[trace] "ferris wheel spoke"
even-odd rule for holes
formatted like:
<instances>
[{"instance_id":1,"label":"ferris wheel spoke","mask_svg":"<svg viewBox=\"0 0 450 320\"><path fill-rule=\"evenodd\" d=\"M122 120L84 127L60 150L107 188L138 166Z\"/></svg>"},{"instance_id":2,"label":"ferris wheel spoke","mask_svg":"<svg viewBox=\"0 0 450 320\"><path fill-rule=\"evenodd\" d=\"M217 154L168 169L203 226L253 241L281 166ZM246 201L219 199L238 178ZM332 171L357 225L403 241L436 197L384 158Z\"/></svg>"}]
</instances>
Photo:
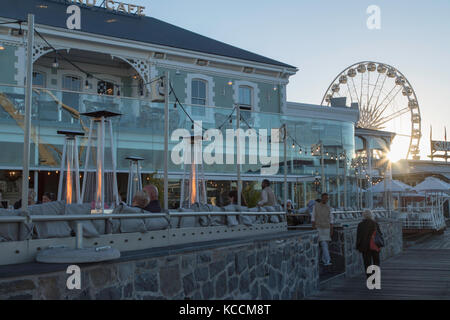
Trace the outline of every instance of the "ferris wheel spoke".
<instances>
[{"instance_id":1,"label":"ferris wheel spoke","mask_svg":"<svg viewBox=\"0 0 450 320\"><path fill-rule=\"evenodd\" d=\"M387 76L388 75L384 74L384 78L381 86L379 89L379 91L377 95L377 99L374 105L376 106L377 105L381 95L382 91L384 87L385 81L386 83Z\"/></svg>"},{"instance_id":2,"label":"ferris wheel spoke","mask_svg":"<svg viewBox=\"0 0 450 320\"><path fill-rule=\"evenodd\" d=\"M377 124L382 125L396 118L397 118L410 111L409 107L406 107L392 114L382 118L377 123Z\"/></svg>"},{"instance_id":3,"label":"ferris wheel spoke","mask_svg":"<svg viewBox=\"0 0 450 320\"><path fill-rule=\"evenodd\" d=\"M363 85L364 73L361 73L361 82L360 99L362 105L363 103L362 97L363 91Z\"/></svg>"},{"instance_id":4,"label":"ferris wheel spoke","mask_svg":"<svg viewBox=\"0 0 450 320\"><path fill-rule=\"evenodd\" d=\"M359 105L360 109L362 106L360 100L358 98L358 94L353 78L351 78L352 80L353 87L355 92L355 96Z\"/></svg>"},{"instance_id":5,"label":"ferris wheel spoke","mask_svg":"<svg viewBox=\"0 0 450 320\"><path fill-rule=\"evenodd\" d=\"M374 110L378 110L383 104L391 95L392 93L395 89L397 85L394 85L394 86L384 98L381 102L380 104L375 104L374 109Z\"/></svg>"},{"instance_id":6,"label":"ferris wheel spoke","mask_svg":"<svg viewBox=\"0 0 450 320\"><path fill-rule=\"evenodd\" d=\"M350 86L349 85L347 80L347 84L346 82L347 86L349 95L350 95L351 103L353 103L353 98L351 92Z\"/></svg>"},{"instance_id":7,"label":"ferris wheel spoke","mask_svg":"<svg viewBox=\"0 0 450 320\"><path fill-rule=\"evenodd\" d=\"M393 96L380 111L377 115L376 121L377 119L378 121L378 119L385 111L389 106L394 99L395 99L397 95L401 92L402 88L400 87L398 91ZM380 103L380 109L382 105Z\"/></svg>"},{"instance_id":8,"label":"ferris wheel spoke","mask_svg":"<svg viewBox=\"0 0 450 320\"><path fill-rule=\"evenodd\" d=\"M377 78L377 79L373 90L369 100L368 105L370 105L370 103L373 97L373 95L377 87L379 79L381 74L379 72Z\"/></svg>"},{"instance_id":9,"label":"ferris wheel spoke","mask_svg":"<svg viewBox=\"0 0 450 320\"><path fill-rule=\"evenodd\" d=\"M367 90L367 105L369 105L369 96L370 88L369 90L370 80L370 72L371 71L367 70L368 74Z\"/></svg>"}]
</instances>

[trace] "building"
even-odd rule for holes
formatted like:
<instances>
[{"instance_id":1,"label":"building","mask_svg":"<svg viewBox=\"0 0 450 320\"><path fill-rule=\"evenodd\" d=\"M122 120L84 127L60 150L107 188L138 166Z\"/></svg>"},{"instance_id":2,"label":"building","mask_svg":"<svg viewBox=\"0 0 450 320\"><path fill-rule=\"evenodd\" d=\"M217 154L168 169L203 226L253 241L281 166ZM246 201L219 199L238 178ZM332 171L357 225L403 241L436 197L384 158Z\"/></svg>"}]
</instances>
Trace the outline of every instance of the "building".
<instances>
[{"instance_id":1,"label":"building","mask_svg":"<svg viewBox=\"0 0 450 320\"><path fill-rule=\"evenodd\" d=\"M120 192L126 192L128 162L125 158L131 155L143 157L142 170L145 179L150 180L152 173L161 173L164 166L163 159L164 103L152 102L157 94L154 84L156 79L168 72L173 91L170 97L169 132L182 128L191 130L193 126L190 118L201 121L203 128L230 129L236 126L235 106L239 106L245 123L241 127L270 130L286 125L289 134L287 156L290 197L299 206L303 206L321 191L330 192L333 206L344 206L351 196L349 191L354 180L350 163L355 151L354 132L358 111L353 108L331 108L287 102L286 92L290 77L298 73L296 67L231 46L150 17L114 11L73 1L3 0L0 17L0 95L0 148L5 151L0 155L0 186L3 190L3 198L11 203L20 197L20 182L23 153L23 123L25 82L27 14L34 13L37 31L33 51L33 86L31 172L29 179L39 198L47 191L56 192L64 138L56 134L59 129L88 130L88 121L81 113L105 109L123 114L120 118L114 120L114 149L112 153L116 157ZM218 205L226 202L226 192L236 184L236 164L214 164L204 166L208 187L208 198ZM261 176L261 163L241 165L242 178L246 183L257 182L264 178L274 181L277 194L281 200L284 166L283 151L280 153L278 175ZM182 167L171 162L169 168L171 206L176 207L180 181L184 171ZM75 2L80 9L80 30L67 29L67 8ZM323 159L313 152L317 144L322 144L324 151ZM82 161L87 138L81 138L80 158ZM247 157L254 151L249 143L245 150ZM323 172L325 178L318 183L317 178ZM177 144L171 141L171 149Z\"/></svg>"}]
</instances>

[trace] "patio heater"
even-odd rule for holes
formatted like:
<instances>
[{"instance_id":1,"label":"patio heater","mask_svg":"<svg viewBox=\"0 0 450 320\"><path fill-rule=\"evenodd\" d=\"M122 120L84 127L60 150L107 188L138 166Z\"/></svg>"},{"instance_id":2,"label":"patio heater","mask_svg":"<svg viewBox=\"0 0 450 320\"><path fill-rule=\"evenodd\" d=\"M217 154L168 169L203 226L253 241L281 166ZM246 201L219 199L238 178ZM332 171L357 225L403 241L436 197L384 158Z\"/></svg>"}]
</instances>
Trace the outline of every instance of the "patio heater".
<instances>
[{"instance_id":1,"label":"patio heater","mask_svg":"<svg viewBox=\"0 0 450 320\"><path fill-rule=\"evenodd\" d=\"M127 199L127 203L130 207L132 205L132 201L134 196L136 195L137 191L142 190L142 178L140 170L140 165L139 161L141 161L145 159L143 158L134 156L130 156L125 159L130 161L129 170L128 180Z\"/></svg>"},{"instance_id":2,"label":"patio heater","mask_svg":"<svg viewBox=\"0 0 450 320\"><path fill-rule=\"evenodd\" d=\"M94 207L91 213L96 214L110 213L112 210L105 210L105 202L110 202L113 206L119 204L120 200L118 192L116 169L115 153L112 123L112 118L122 114L104 110L99 111L91 112L80 114L90 118L90 126L87 146L82 192L81 198L85 201L94 202ZM112 171L112 183L106 184L105 181L106 176L105 167L105 128L109 127L110 142ZM96 162L95 181L88 181L88 173L91 147L94 150L93 141L93 128L95 124L97 128L96 133ZM105 195L107 189L109 192Z\"/></svg>"},{"instance_id":3,"label":"patio heater","mask_svg":"<svg viewBox=\"0 0 450 320\"><path fill-rule=\"evenodd\" d=\"M190 148L185 148L189 151L184 153L184 171L181 185L180 202L180 208L191 208L195 204L207 204L206 182L203 165L201 147L203 136L193 136L184 138L190 144ZM189 180L186 182L186 176L189 171ZM187 196L185 191L186 187L188 189Z\"/></svg>"},{"instance_id":4,"label":"patio heater","mask_svg":"<svg viewBox=\"0 0 450 320\"><path fill-rule=\"evenodd\" d=\"M57 131L57 134L65 136L65 143L64 143L62 156L57 199L58 201L65 200L67 204L76 203L80 204L82 201L80 194L79 160L78 151L77 136L84 136L84 132L78 131Z\"/></svg>"}]
</instances>

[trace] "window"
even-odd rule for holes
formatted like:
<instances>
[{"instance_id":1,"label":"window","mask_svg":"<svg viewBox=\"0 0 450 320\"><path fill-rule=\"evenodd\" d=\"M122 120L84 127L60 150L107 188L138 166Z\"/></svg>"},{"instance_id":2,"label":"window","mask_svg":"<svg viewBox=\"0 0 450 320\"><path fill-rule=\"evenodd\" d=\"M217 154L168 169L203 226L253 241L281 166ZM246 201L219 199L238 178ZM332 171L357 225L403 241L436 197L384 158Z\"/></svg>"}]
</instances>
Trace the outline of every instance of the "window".
<instances>
[{"instance_id":1,"label":"window","mask_svg":"<svg viewBox=\"0 0 450 320\"><path fill-rule=\"evenodd\" d=\"M253 96L252 88L247 86L240 86L239 89L239 104L243 107L245 107L242 109L247 109L251 110L252 104L252 94Z\"/></svg>"},{"instance_id":2,"label":"window","mask_svg":"<svg viewBox=\"0 0 450 320\"><path fill-rule=\"evenodd\" d=\"M97 85L97 93L99 94L114 95L114 84L111 82L103 81L99 81Z\"/></svg>"},{"instance_id":3,"label":"window","mask_svg":"<svg viewBox=\"0 0 450 320\"><path fill-rule=\"evenodd\" d=\"M78 93L74 93L76 92L80 92L81 90L81 86L82 82L81 78L75 76L67 75L63 77L62 90L76 91L74 92L63 92L62 97L62 99L63 103L77 110L79 110L80 100L80 96Z\"/></svg>"},{"instance_id":4,"label":"window","mask_svg":"<svg viewBox=\"0 0 450 320\"><path fill-rule=\"evenodd\" d=\"M197 79L193 79L192 82L191 99L191 103L194 105L201 105L205 106L206 104L206 94L207 86L206 81Z\"/></svg>"},{"instance_id":5,"label":"window","mask_svg":"<svg viewBox=\"0 0 450 320\"><path fill-rule=\"evenodd\" d=\"M205 108L203 107L198 107L201 106L206 106L207 102L207 92L206 94L207 86L207 82L203 80L199 79L193 79L191 85L191 104L194 105L198 105L192 107L192 114L195 116L201 116L201 117L205 116Z\"/></svg>"},{"instance_id":6,"label":"window","mask_svg":"<svg viewBox=\"0 0 450 320\"><path fill-rule=\"evenodd\" d=\"M73 76L64 76L63 81L63 88L64 90L77 91L81 91L81 80L79 77Z\"/></svg>"},{"instance_id":7,"label":"window","mask_svg":"<svg viewBox=\"0 0 450 320\"><path fill-rule=\"evenodd\" d=\"M46 87L46 78L44 73L40 72L33 72L33 86L42 87Z\"/></svg>"}]
</instances>

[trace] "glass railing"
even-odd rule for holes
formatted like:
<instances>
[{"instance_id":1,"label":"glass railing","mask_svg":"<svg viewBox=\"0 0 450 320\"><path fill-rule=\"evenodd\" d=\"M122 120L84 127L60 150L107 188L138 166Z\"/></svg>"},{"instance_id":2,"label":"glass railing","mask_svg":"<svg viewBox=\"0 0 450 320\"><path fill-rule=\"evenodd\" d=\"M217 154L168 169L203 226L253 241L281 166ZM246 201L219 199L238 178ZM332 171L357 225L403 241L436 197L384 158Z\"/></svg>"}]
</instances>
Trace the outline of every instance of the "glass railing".
<instances>
[{"instance_id":1,"label":"glass railing","mask_svg":"<svg viewBox=\"0 0 450 320\"><path fill-rule=\"evenodd\" d=\"M32 123L31 168L59 169L64 137L57 134L57 130L82 130L87 134L79 139L80 151L80 169L84 164L84 154L87 144L90 121L83 113L101 110L106 110L122 114L112 119L115 153L118 171L128 171L129 163L125 158L132 155L143 157L142 172L154 172L163 170L164 148L164 103L153 103L146 99L90 94L39 88L34 88L32 102ZM288 116L272 113L251 112L242 110L241 128L245 131L251 128L259 135L255 138L247 137L244 144L245 163L241 165L241 173L260 175L262 169L269 166L261 162L261 153L264 149L263 138L268 146L267 156L271 155L270 142L272 138L264 135L266 132L270 137L272 129L277 129L286 123L289 134L299 146L292 147L293 140L288 140L287 157L288 175L312 175L321 174L320 157L311 155L311 146L321 141L330 154L347 153L347 161L340 160L337 170L337 161L325 156L324 171L327 176L343 176L345 163L347 174L351 176L350 163L354 150L354 124L337 121ZM226 150L227 130L236 129L236 112L232 106L218 106L212 107L185 105L186 114L179 105L176 109L172 100L169 105L169 133L170 137L178 129L185 129L192 135L192 123L186 112L194 121L202 121L203 133L209 129L219 129L219 135L223 140L222 155L212 152L219 161L213 164L204 164L204 173L236 175L236 140L232 149ZM21 167L23 148L23 117L25 110L24 87L0 86L0 147L4 152L0 156L0 167ZM284 152L282 142L278 150L278 159L272 159L279 168L278 175L284 175ZM111 147L107 130L105 169L111 166ZM173 163L169 157L169 171L175 173L183 173L184 167ZM205 150L212 142L213 138L206 133L202 145ZM179 141L170 141L168 150L172 151ZM216 142L217 131L214 138Z\"/></svg>"}]
</instances>

